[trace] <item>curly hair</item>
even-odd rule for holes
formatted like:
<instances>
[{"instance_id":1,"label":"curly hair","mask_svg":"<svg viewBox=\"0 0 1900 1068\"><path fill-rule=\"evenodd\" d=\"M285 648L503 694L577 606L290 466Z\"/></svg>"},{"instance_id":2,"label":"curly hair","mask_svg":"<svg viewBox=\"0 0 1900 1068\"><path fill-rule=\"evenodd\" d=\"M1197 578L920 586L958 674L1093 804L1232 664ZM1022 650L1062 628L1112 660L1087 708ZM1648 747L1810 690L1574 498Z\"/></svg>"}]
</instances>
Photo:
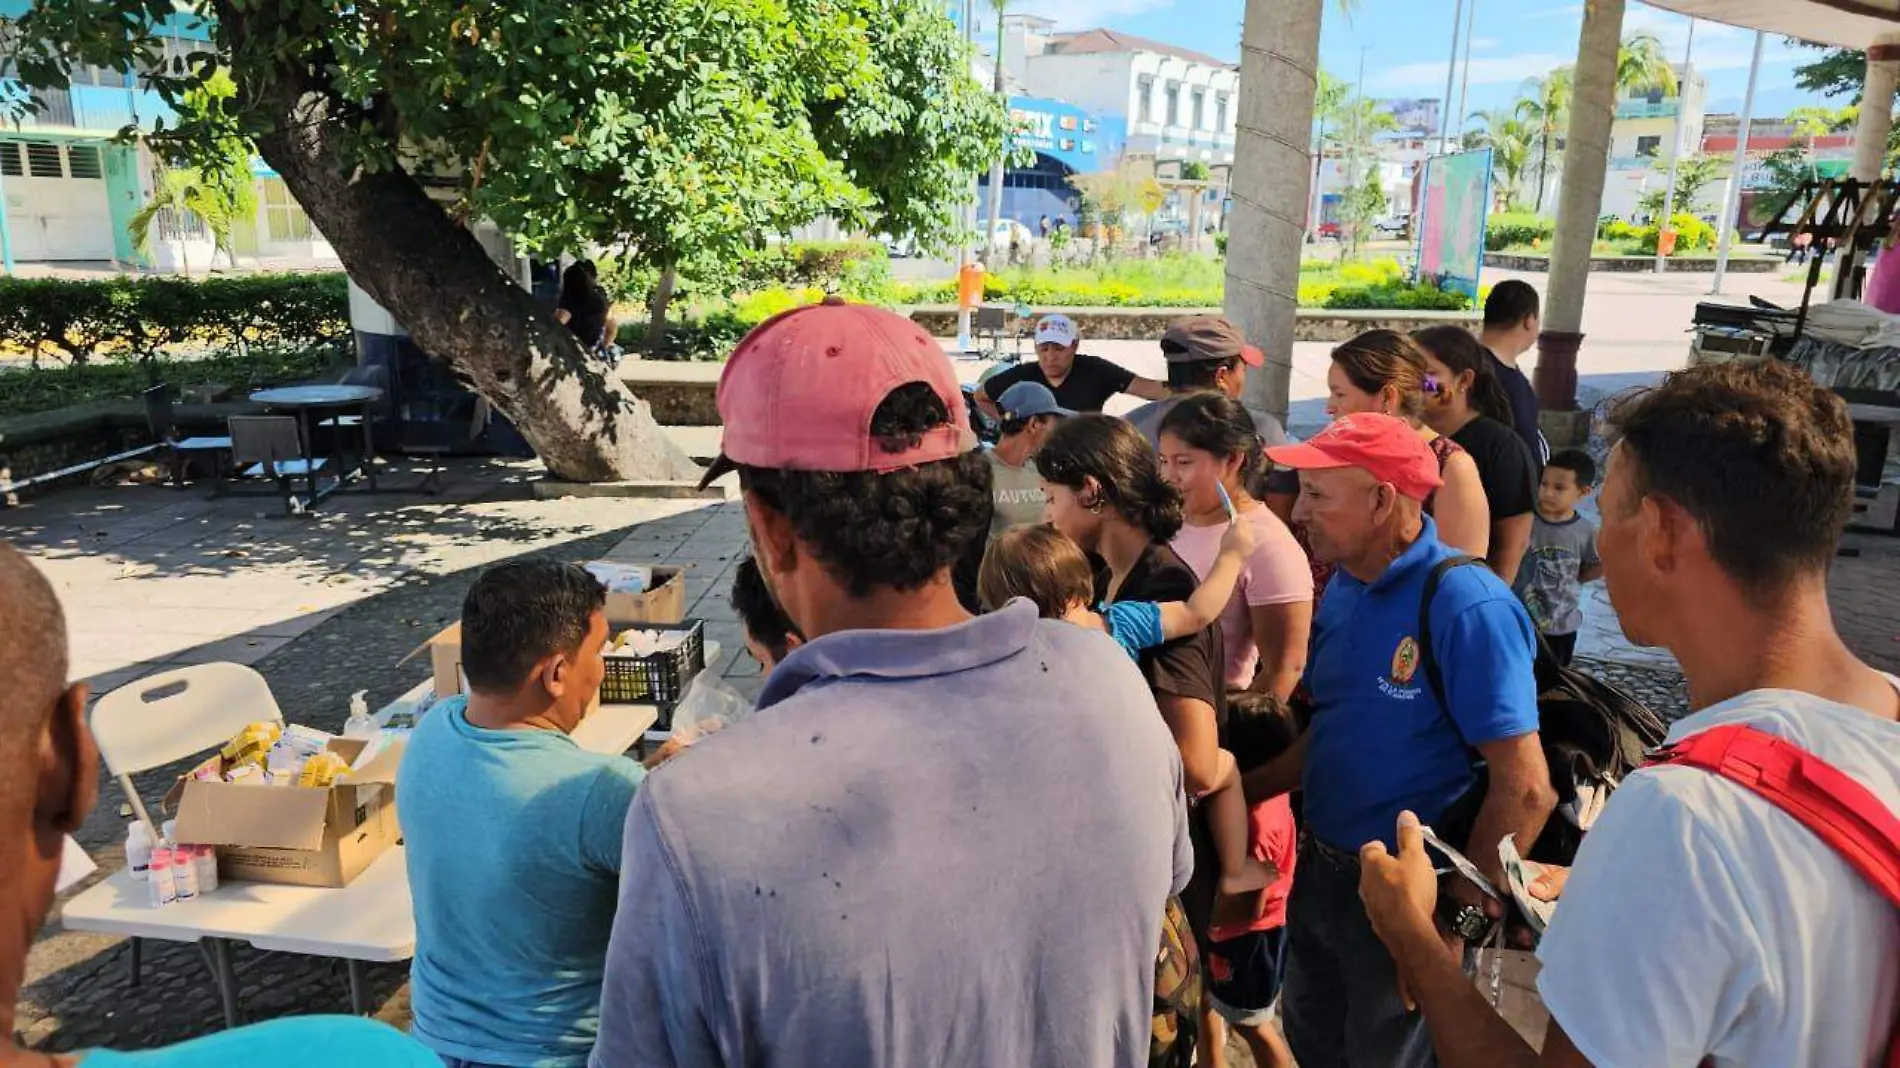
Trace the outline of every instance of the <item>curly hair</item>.
<instances>
[{"instance_id":1,"label":"curly hair","mask_svg":"<svg viewBox=\"0 0 1900 1068\"><path fill-rule=\"evenodd\" d=\"M1470 372L1473 377L1470 399L1472 408L1480 414L1509 426L1514 424L1513 412L1509 398L1494 369L1492 358L1479 341L1465 328L1447 325L1427 328L1413 333L1414 340L1449 369L1454 376Z\"/></svg>"},{"instance_id":2,"label":"curly hair","mask_svg":"<svg viewBox=\"0 0 1900 1068\"><path fill-rule=\"evenodd\" d=\"M1200 392L1185 398L1167 413L1159 426L1158 434L1170 434L1191 448L1200 450L1222 459L1236 455L1241 457L1240 478L1243 486L1251 483L1262 459L1260 439L1251 414L1237 401L1220 392Z\"/></svg>"},{"instance_id":3,"label":"curly hair","mask_svg":"<svg viewBox=\"0 0 1900 1068\"><path fill-rule=\"evenodd\" d=\"M1183 501L1178 491L1159 477L1155 450L1130 423L1115 417L1096 414L1066 418L1054 429L1036 456L1037 469L1046 481L1080 491L1090 477L1100 486L1102 501L1124 519L1147 532L1154 541L1171 541L1183 524Z\"/></svg>"},{"instance_id":4,"label":"curly hair","mask_svg":"<svg viewBox=\"0 0 1900 1068\"><path fill-rule=\"evenodd\" d=\"M1774 595L1800 576L1826 573L1851 511L1856 462L1852 425L1844 400L1790 365L1772 360L1755 366L1727 363L1701 366L1670 374L1660 386L1623 398L1610 410L1610 420L1620 435L1621 462L1630 461L1633 483L1632 506L1646 496L1665 497L1682 507L1702 528L1717 567L1758 599Z\"/></svg>"},{"instance_id":5,"label":"curly hair","mask_svg":"<svg viewBox=\"0 0 1900 1068\"><path fill-rule=\"evenodd\" d=\"M739 466L740 488L789 520L795 536L856 599L878 589L917 590L949 568L988 525L991 505L985 459L973 452L884 474L865 472L834 473ZM899 452L931 430L950 422L949 410L927 383L910 383L894 389L873 413L870 430L888 452Z\"/></svg>"},{"instance_id":6,"label":"curly hair","mask_svg":"<svg viewBox=\"0 0 1900 1068\"><path fill-rule=\"evenodd\" d=\"M1374 329L1360 334L1335 348L1330 356L1355 387L1375 396L1389 385L1398 394L1399 417L1416 422L1424 411L1427 368L1424 352L1412 338L1394 330Z\"/></svg>"}]
</instances>

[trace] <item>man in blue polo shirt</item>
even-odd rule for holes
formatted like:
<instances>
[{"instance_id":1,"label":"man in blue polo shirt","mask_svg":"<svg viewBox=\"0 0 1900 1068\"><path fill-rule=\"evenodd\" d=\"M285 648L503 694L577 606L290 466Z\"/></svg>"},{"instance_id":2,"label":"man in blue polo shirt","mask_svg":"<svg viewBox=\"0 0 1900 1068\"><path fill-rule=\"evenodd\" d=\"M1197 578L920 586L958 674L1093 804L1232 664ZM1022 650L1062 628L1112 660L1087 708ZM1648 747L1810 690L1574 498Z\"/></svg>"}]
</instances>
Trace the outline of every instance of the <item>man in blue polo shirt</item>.
<instances>
[{"instance_id":1,"label":"man in blue polo shirt","mask_svg":"<svg viewBox=\"0 0 1900 1068\"><path fill-rule=\"evenodd\" d=\"M1445 570L1429 611L1431 652L1442 674L1443 700L1428 680L1419 623L1426 582L1440 563L1458 554L1441 543L1421 503L1441 484L1436 460L1412 426L1389 416L1360 414L1342 417L1304 444L1267 450L1274 463L1298 470L1302 489L1293 516L1305 524L1315 556L1338 565L1316 618L1305 682L1313 703L1313 724L1290 753L1247 777L1250 799L1301 787L1307 828L1289 908L1284 1006L1286 1035L1302 1068L1431 1065L1434 1059L1419 1014L1407 1010L1398 993L1393 960L1374 934L1358 898L1358 847L1373 839L1391 843L1399 812L1413 810L1427 823L1439 819L1477 783L1473 751L1488 765L1487 782L1464 851L1492 879L1502 883L1496 843L1506 834L1532 842L1556 802L1538 740L1533 625L1510 589L1481 565ZM1484 918L1474 890L1449 892L1441 918L1446 931L1469 931Z\"/></svg>"}]
</instances>

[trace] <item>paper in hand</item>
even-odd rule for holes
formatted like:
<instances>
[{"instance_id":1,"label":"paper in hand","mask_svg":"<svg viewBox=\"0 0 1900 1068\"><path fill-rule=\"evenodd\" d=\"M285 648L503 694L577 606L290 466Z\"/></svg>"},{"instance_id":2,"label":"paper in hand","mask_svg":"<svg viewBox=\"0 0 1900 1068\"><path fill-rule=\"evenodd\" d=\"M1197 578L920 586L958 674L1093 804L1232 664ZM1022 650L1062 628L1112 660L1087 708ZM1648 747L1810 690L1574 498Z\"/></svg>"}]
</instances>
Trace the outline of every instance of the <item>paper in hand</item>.
<instances>
[{"instance_id":1,"label":"paper in hand","mask_svg":"<svg viewBox=\"0 0 1900 1068\"><path fill-rule=\"evenodd\" d=\"M1460 852L1440 839L1429 826L1423 826L1421 830L1426 845L1443 855L1451 864L1453 869L1484 892L1488 896L1495 900L1502 900L1498 891L1474 864Z\"/></svg>"},{"instance_id":2,"label":"paper in hand","mask_svg":"<svg viewBox=\"0 0 1900 1068\"><path fill-rule=\"evenodd\" d=\"M1529 887L1546 869L1545 865L1522 858L1516 848L1513 834L1504 837L1499 844L1499 853L1510 892L1529 926L1540 936L1544 932L1557 904L1540 900L1530 893Z\"/></svg>"}]
</instances>

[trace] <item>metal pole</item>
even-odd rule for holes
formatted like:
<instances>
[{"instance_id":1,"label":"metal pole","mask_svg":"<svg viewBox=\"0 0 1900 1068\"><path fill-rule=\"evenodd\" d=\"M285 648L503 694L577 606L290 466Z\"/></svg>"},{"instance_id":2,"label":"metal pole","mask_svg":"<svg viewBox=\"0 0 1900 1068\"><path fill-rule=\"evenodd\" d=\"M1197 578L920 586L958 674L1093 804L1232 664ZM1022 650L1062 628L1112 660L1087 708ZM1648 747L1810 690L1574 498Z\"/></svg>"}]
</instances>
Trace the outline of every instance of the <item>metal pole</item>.
<instances>
[{"instance_id":1,"label":"metal pole","mask_svg":"<svg viewBox=\"0 0 1900 1068\"><path fill-rule=\"evenodd\" d=\"M1694 87L1693 58L1693 44L1696 21L1691 15L1685 49L1684 74L1679 86L1677 108L1662 216L1658 223L1658 248L1654 271L1659 275L1665 273L1667 257L1663 251L1662 234L1669 229L1674 207L1675 184L1679 160L1683 150L1683 136L1688 97Z\"/></svg>"},{"instance_id":2,"label":"metal pole","mask_svg":"<svg viewBox=\"0 0 1900 1068\"><path fill-rule=\"evenodd\" d=\"M1765 32L1757 30L1755 37L1753 55L1742 109L1732 172L1723 214L1720 220L1720 237L1711 295L1721 294L1740 204L1743 172L1746 166L1754 103L1765 39Z\"/></svg>"},{"instance_id":3,"label":"metal pole","mask_svg":"<svg viewBox=\"0 0 1900 1068\"><path fill-rule=\"evenodd\" d=\"M15 273L15 267L12 248L10 219L6 201L4 178L0 176L0 266L9 277ZM0 141L0 151L9 152L19 152L18 142Z\"/></svg>"},{"instance_id":4,"label":"metal pole","mask_svg":"<svg viewBox=\"0 0 1900 1068\"><path fill-rule=\"evenodd\" d=\"M1357 192L1359 179L1359 161L1362 137L1361 118L1365 102L1363 84L1365 61L1369 46L1362 46L1354 92L1352 147L1349 163L1348 182L1342 195L1342 204L1350 207ZM1355 256L1358 252L1355 228L1352 234L1342 234L1343 237L1354 237L1347 246Z\"/></svg>"},{"instance_id":5,"label":"metal pole","mask_svg":"<svg viewBox=\"0 0 1900 1068\"><path fill-rule=\"evenodd\" d=\"M1452 25L1453 30L1444 98L1444 112L1441 118L1440 140L1441 152L1450 152L1449 138L1451 101L1458 66L1460 33L1464 19L1464 10L1465 0L1458 0ZM1363 50L1362 52L1361 73L1363 77Z\"/></svg>"},{"instance_id":6,"label":"metal pole","mask_svg":"<svg viewBox=\"0 0 1900 1068\"><path fill-rule=\"evenodd\" d=\"M959 275L972 264L974 233L976 228L977 188L976 175L972 174L967 185L968 194L962 215L965 231L960 244ZM974 348L971 310L965 307L959 295L957 322L957 344L960 352L967 353ZM974 0L962 0L962 28L967 43L974 47Z\"/></svg>"},{"instance_id":7,"label":"metal pole","mask_svg":"<svg viewBox=\"0 0 1900 1068\"><path fill-rule=\"evenodd\" d=\"M1466 108L1470 70L1470 58L1476 11L1478 0L1468 0L1465 31L1464 62L1459 94L1457 117L1457 129L1461 148L1462 142L1463 125L1467 118Z\"/></svg>"}]
</instances>

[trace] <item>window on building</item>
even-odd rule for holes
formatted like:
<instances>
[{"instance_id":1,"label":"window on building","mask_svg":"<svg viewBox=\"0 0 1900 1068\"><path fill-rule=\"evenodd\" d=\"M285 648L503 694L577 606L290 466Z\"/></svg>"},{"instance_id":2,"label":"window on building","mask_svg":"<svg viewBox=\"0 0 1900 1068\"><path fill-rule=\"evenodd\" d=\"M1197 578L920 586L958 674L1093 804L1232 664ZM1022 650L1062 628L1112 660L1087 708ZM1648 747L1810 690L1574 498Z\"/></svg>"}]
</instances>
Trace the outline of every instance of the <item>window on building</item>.
<instances>
[{"instance_id":1,"label":"window on building","mask_svg":"<svg viewBox=\"0 0 1900 1068\"><path fill-rule=\"evenodd\" d=\"M1205 107L1205 90L1197 89L1192 92L1191 99L1191 128L1197 130L1204 129Z\"/></svg>"},{"instance_id":2,"label":"window on building","mask_svg":"<svg viewBox=\"0 0 1900 1068\"><path fill-rule=\"evenodd\" d=\"M103 167L100 149L95 146L75 145L68 148L68 164L70 177L76 179L99 180L103 178Z\"/></svg>"},{"instance_id":3,"label":"window on building","mask_svg":"<svg viewBox=\"0 0 1900 1068\"><path fill-rule=\"evenodd\" d=\"M1215 105L1215 123L1214 128L1217 133L1225 133L1228 129L1229 94L1219 92L1216 96Z\"/></svg>"},{"instance_id":4,"label":"window on building","mask_svg":"<svg viewBox=\"0 0 1900 1068\"><path fill-rule=\"evenodd\" d=\"M61 151L58 145L41 142L27 142L26 147L29 174L34 177L59 178L64 176L61 158Z\"/></svg>"},{"instance_id":5,"label":"window on building","mask_svg":"<svg viewBox=\"0 0 1900 1068\"><path fill-rule=\"evenodd\" d=\"M1664 91L1659 88L1649 89L1642 98L1651 104L1661 104L1665 98Z\"/></svg>"},{"instance_id":6,"label":"window on building","mask_svg":"<svg viewBox=\"0 0 1900 1068\"><path fill-rule=\"evenodd\" d=\"M1165 111L1165 123L1170 126L1178 126L1180 121L1180 84L1175 82L1169 82L1166 88Z\"/></svg>"},{"instance_id":7,"label":"window on building","mask_svg":"<svg viewBox=\"0 0 1900 1068\"><path fill-rule=\"evenodd\" d=\"M291 195L281 179L271 178L262 181L267 219L267 232L271 242L298 242L311 240L312 232L310 222L302 207Z\"/></svg>"},{"instance_id":8,"label":"window on building","mask_svg":"<svg viewBox=\"0 0 1900 1068\"><path fill-rule=\"evenodd\" d=\"M1153 77L1140 77L1137 84L1137 102L1139 122L1153 122L1153 101L1154 81Z\"/></svg>"},{"instance_id":9,"label":"window on building","mask_svg":"<svg viewBox=\"0 0 1900 1068\"><path fill-rule=\"evenodd\" d=\"M0 142L0 175L17 177L24 174L20 153L20 145L15 142Z\"/></svg>"},{"instance_id":10,"label":"window on building","mask_svg":"<svg viewBox=\"0 0 1900 1068\"><path fill-rule=\"evenodd\" d=\"M1656 157L1660 152L1661 135L1653 136L1639 136L1636 140L1636 156L1641 157Z\"/></svg>"}]
</instances>

